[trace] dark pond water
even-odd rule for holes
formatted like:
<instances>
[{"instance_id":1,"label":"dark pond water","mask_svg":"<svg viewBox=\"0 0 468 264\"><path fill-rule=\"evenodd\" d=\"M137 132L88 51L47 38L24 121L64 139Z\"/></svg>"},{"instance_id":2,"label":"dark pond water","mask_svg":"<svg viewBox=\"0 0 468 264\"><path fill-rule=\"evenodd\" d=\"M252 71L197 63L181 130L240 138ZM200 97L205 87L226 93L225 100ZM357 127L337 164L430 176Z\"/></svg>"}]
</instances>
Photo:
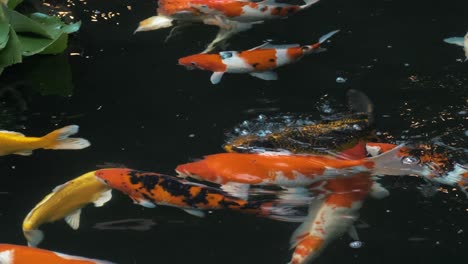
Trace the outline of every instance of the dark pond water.
<instances>
[{"instance_id":1,"label":"dark pond water","mask_svg":"<svg viewBox=\"0 0 468 264\"><path fill-rule=\"evenodd\" d=\"M1 76L0 89L13 89L18 92L18 98L2 93L1 126L5 129L19 131L29 135L40 135L67 124L79 124L81 136L91 141L92 147L79 151L36 151L33 156L25 157L13 155L0 158L0 216L0 239L2 243L25 244L21 229L23 218L54 187L108 162L124 164L131 168L173 174L176 165L209 154L223 151L224 133L242 121L263 114L310 112L316 114L325 107L343 104L348 88L365 92L375 104L378 131L392 135L396 141L412 139L424 141L439 137L446 144L461 148L467 148L466 112L467 108L468 66L462 48L444 43L442 38L465 35L467 28L468 2L459 0L436 1L370 0L351 1L323 0L305 12L287 19L265 23L232 38L228 48L234 50L250 49L268 38L281 43L310 43L331 30L342 29L326 46L328 51L310 56L297 63L278 70L280 80L268 83L247 75L226 75L218 86L211 85L208 72L187 70L177 65L177 59L203 50L217 32L214 27L194 25L164 43L168 30L132 34L139 21L155 14L156 1L91 1L74 1L70 9L75 19L83 22L81 30L72 36L69 50L62 56L30 58L22 65L9 68ZM70 254L105 259L120 263L286 263L291 257L288 241L297 224L279 222L233 212L214 212L202 220L177 209L166 207L147 209L133 204L128 197L115 193L113 200L101 208L87 207L83 212L79 231L73 231L62 221L43 226L46 237L41 247ZM388 178L381 182L392 194L383 200L367 200L361 211L359 234L364 246L358 250L349 247L350 238L345 235L330 244L314 263L416 263L465 262L468 242L468 201L460 192L449 190L427 198L418 191L420 178ZM149 219L155 223L148 231L97 229L94 224L124 219ZM336 82L337 77L347 78L345 83Z\"/></svg>"}]
</instances>

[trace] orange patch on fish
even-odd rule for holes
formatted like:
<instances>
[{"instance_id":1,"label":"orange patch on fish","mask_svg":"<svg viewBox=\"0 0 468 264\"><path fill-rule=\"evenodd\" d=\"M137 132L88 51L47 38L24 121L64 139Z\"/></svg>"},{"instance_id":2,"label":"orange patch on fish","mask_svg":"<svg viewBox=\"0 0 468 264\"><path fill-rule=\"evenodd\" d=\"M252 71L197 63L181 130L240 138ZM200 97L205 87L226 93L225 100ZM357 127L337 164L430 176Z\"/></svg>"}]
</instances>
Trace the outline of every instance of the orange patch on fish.
<instances>
[{"instance_id":1,"label":"orange patch on fish","mask_svg":"<svg viewBox=\"0 0 468 264\"><path fill-rule=\"evenodd\" d=\"M334 205L338 207L342 207L351 208L354 202L363 200L367 195L373 184L370 174L366 173L360 173L347 178L334 179L328 180L325 188L332 192L325 201L325 203Z\"/></svg>"},{"instance_id":2,"label":"orange patch on fish","mask_svg":"<svg viewBox=\"0 0 468 264\"><path fill-rule=\"evenodd\" d=\"M296 60L301 58L304 54L301 47L293 47L295 48L291 48L287 49L286 53L288 58L292 60Z\"/></svg>"},{"instance_id":3,"label":"orange patch on fish","mask_svg":"<svg viewBox=\"0 0 468 264\"><path fill-rule=\"evenodd\" d=\"M317 236L313 236L309 235L303 239L299 242L293 254L293 257L291 263L293 264L302 263L303 259L304 258L308 256L312 251L317 249L321 247L324 243L323 239Z\"/></svg>"},{"instance_id":4,"label":"orange patch on fish","mask_svg":"<svg viewBox=\"0 0 468 264\"><path fill-rule=\"evenodd\" d=\"M274 49L256 49L258 50L244 51L239 53L239 57L243 59L246 63L250 65L257 71L265 71L270 70L276 68L277 63L276 60L277 59L276 54L276 50Z\"/></svg>"},{"instance_id":5,"label":"orange patch on fish","mask_svg":"<svg viewBox=\"0 0 468 264\"><path fill-rule=\"evenodd\" d=\"M216 72L224 72L227 70L227 66L222 62L222 57L218 54L195 54L197 55L193 55L185 57L179 59L179 64L182 65L192 67L196 67L204 70L208 70Z\"/></svg>"}]
</instances>

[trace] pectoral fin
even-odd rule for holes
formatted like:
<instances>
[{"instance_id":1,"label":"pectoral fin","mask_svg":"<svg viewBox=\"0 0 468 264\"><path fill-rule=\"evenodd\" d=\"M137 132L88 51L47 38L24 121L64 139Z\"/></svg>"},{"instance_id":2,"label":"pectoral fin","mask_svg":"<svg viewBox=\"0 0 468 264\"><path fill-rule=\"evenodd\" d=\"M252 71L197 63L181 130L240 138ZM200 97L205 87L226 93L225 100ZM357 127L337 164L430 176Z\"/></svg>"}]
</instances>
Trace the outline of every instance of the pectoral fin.
<instances>
[{"instance_id":1,"label":"pectoral fin","mask_svg":"<svg viewBox=\"0 0 468 264\"><path fill-rule=\"evenodd\" d=\"M109 190L102 192L99 198L95 201L94 202L95 207L100 207L102 206L112 198L112 189L109 189Z\"/></svg>"},{"instance_id":2,"label":"pectoral fin","mask_svg":"<svg viewBox=\"0 0 468 264\"><path fill-rule=\"evenodd\" d=\"M278 78L277 73L272 71L265 71L263 72L254 72L250 73L250 75L264 80L277 80Z\"/></svg>"},{"instance_id":3,"label":"pectoral fin","mask_svg":"<svg viewBox=\"0 0 468 264\"><path fill-rule=\"evenodd\" d=\"M203 211L195 209L182 209L186 212L192 215L199 217L204 217L205 215L205 213Z\"/></svg>"},{"instance_id":4,"label":"pectoral fin","mask_svg":"<svg viewBox=\"0 0 468 264\"><path fill-rule=\"evenodd\" d=\"M451 44L453 44L464 47L464 38L462 37L452 37L444 39L444 42Z\"/></svg>"},{"instance_id":5,"label":"pectoral fin","mask_svg":"<svg viewBox=\"0 0 468 264\"><path fill-rule=\"evenodd\" d=\"M80 223L80 219L81 209L78 209L73 212L65 217L65 220L69 225L72 229L77 230L79 227Z\"/></svg>"},{"instance_id":6,"label":"pectoral fin","mask_svg":"<svg viewBox=\"0 0 468 264\"><path fill-rule=\"evenodd\" d=\"M155 204L147 200L143 199L134 199L132 198L134 202L135 203L147 208L155 208L156 206Z\"/></svg>"},{"instance_id":7,"label":"pectoral fin","mask_svg":"<svg viewBox=\"0 0 468 264\"><path fill-rule=\"evenodd\" d=\"M32 155L33 151L31 150L24 150L22 151L21 151L13 153L14 154L24 156L28 156Z\"/></svg>"},{"instance_id":8,"label":"pectoral fin","mask_svg":"<svg viewBox=\"0 0 468 264\"><path fill-rule=\"evenodd\" d=\"M212 84L218 84L221 80L224 73L225 72L213 72L213 74L211 76L210 80Z\"/></svg>"}]
</instances>

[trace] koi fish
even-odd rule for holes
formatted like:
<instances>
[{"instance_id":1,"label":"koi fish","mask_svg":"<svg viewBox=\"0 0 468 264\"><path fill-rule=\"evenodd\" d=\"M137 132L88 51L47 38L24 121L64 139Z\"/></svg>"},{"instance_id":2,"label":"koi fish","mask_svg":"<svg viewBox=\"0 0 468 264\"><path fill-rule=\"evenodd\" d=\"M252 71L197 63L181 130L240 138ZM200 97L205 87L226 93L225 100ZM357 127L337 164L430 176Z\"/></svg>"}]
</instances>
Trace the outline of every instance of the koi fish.
<instances>
[{"instance_id":1,"label":"koi fish","mask_svg":"<svg viewBox=\"0 0 468 264\"><path fill-rule=\"evenodd\" d=\"M239 52L235 51L224 51L217 54L196 54L179 59L179 65L185 66L189 69L197 68L198 69L212 71L213 73L210 79L212 84L218 84L225 73L247 73L255 77L265 80L277 80L277 74L272 70L287 64L293 63L298 61L306 55L318 52L325 50L319 46L324 42L339 31L335 30L321 37L316 44L300 46L295 44L291 45L274 45L267 43L246 51Z\"/></svg>"},{"instance_id":2,"label":"koi fish","mask_svg":"<svg viewBox=\"0 0 468 264\"><path fill-rule=\"evenodd\" d=\"M468 59L468 33L464 36L466 37L452 37L444 39L444 42L451 44L457 45L463 47L465 54L465 63Z\"/></svg>"},{"instance_id":3,"label":"koi fish","mask_svg":"<svg viewBox=\"0 0 468 264\"><path fill-rule=\"evenodd\" d=\"M21 133L17 132L1 130L0 133L0 156L12 154L27 156L32 154L33 150L38 149L82 149L91 145L86 139L80 138L69 138L69 136L77 133L80 128L76 125L70 125L54 131L42 137L27 137Z\"/></svg>"},{"instance_id":4,"label":"koi fish","mask_svg":"<svg viewBox=\"0 0 468 264\"><path fill-rule=\"evenodd\" d=\"M89 203L93 203L97 207L103 206L112 197L110 188L104 184L95 176L95 172L93 171L76 178L56 187L51 194L47 195L43 200L36 205L26 217L23 222L23 233L28 242L28 245L35 247L43 240L44 236L43 232L38 229L42 224L54 222L60 219L64 218L67 223L75 230L79 228L81 209Z\"/></svg>"},{"instance_id":5,"label":"koi fish","mask_svg":"<svg viewBox=\"0 0 468 264\"><path fill-rule=\"evenodd\" d=\"M29 264L33 263L50 264L68 264L113 264L115 263L103 260L92 259L81 257L69 255L52 251L11 244L0 244L0 264Z\"/></svg>"},{"instance_id":6,"label":"koi fish","mask_svg":"<svg viewBox=\"0 0 468 264\"><path fill-rule=\"evenodd\" d=\"M426 144L416 144L412 146L409 145L399 149L397 155L404 163L411 164L421 164L419 166L427 168L420 174L416 175L424 178L432 182L453 186L457 186L463 192L468 196L468 171L467 167L451 159L449 153L441 151L441 152L436 151L434 146ZM392 151L398 145L387 143L378 143L368 142L366 145L366 151L372 156L376 156L389 151Z\"/></svg>"},{"instance_id":7,"label":"koi fish","mask_svg":"<svg viewBox=\"0 0 468 264\"><path fill-rule=\"evenodd\" d=\"M287 187L304 187L319 181L340 177L344 177L361 172L366 172L372 175L406 175L423 173L425 169L417 164L404 164L397 154L402 145L387 152L372 158L350 159L342 159L328 155L302 155L287 153L283 154L276 152L252 153L222 153L205 156L203 160L180 165L175 168L179 176L201 179L220 184L235 183L258 185L275 185Z\"/></svg>"},{"instance_id":8,"label":"koi fish","mask_svg":"<svg viewBox=\"0 0 468 264\"><path fill-rule=\"evenodd\" d=\"M173 26L175 20L182 23L203 22L204 24L218 26L220 29L216 37L208 46L203 53L213 50L219 44L225 41L236 33L250 29L254 24L261 23L266 20L278 18L283 18L309 7L320 0L305 0L303 5L298 5L278 3L271 0L256 2L237 0L160 0L158 3L157 16L153 16L140 22L138 27L134 32L156 30Z\"/></svg>"},{"instance_id":9,"label":"koi fish","mask_svg":"<svg viewBox=\"0 0 468 264\"><path fill-rule=\"evenodd\" d=\"M229 195L220 189L188 181L182 180L176 177L152 172L148 172L122 168L110 168L96 171L95 175L109 187L120 191L130 197L135 203L148 208L153 208L157 205L164 205L179 208L192 215L202 217L206 214L202 210L209 210L228 209L249 212L279 220L291 222L301 220L298 216L294 216L295 212L286 207L283 211L281 206L275 207L273 203L262 203L255 201L249 201Z\"/></svg>"},{"instance_id":10,"label":"koi fish","mask_svg":"<svg viewBox=\"0 0 468 264\"><path fill-rule=\"evenodd\" d=\"M291 238L291 247L294 251L291 259L290 264L301 264L308 263L319 256L325 247L335 239L347 232L353 240L359 241L359 237L353 224L357 220L359 215L358 210L362 207L364 199L369 196L380 199L388 196L388 191L372 180L369 174L365 173L359 173L347 178L338 178L320 182L309 188L314 189L319 189L327 194L320 200L314 201L310 204L307 219L296 229Z\"/></svg>"}]
</instances>

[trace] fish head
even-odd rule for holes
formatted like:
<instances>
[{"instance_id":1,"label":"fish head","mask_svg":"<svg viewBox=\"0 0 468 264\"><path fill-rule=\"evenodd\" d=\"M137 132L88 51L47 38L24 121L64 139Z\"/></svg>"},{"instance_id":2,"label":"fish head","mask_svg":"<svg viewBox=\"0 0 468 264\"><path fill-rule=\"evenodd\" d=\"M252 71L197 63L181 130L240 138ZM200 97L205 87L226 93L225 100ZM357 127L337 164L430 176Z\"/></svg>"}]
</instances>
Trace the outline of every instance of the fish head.
<instances>
[{"instance_id":1,"label":"fish head","mask_svg":"<svg viewBox=\"0 0 468 264\"><path fill-rule=\"evenodd\" d=\"M185 57L181 58L178 60L179 65L184 66L188 69L194 69L207 70L215 72L222 72L226 71L226 66L223 62L221 56L217 54L196 54Z\"/></svg>"},{"instance_id":2,"label":"fish head","mask_svg":"<svg viewBox=\"0 0 468 264\"><path fill-rule=\"evenodd\" d=\"M189 177L200 180L205 180L213 182L217 182L218 177L216 172L214 169L210 168L209 163L206 159L202 160L183 164L177 166L175 170L181 177Z\"/></svg>"},{"instance_id":3,"label":"fish head","mask_svg":"<svg viewBox=\"0 0 468 264\"><path fill-rule=\"evenodd\" d=\"M127 168L108 168L106 169L102 169L95 171L95 175L98 179L111 188L118 190L126 194L130 194L133 192L132 185L132 170Z\"/></svg>"}]
</instances>

